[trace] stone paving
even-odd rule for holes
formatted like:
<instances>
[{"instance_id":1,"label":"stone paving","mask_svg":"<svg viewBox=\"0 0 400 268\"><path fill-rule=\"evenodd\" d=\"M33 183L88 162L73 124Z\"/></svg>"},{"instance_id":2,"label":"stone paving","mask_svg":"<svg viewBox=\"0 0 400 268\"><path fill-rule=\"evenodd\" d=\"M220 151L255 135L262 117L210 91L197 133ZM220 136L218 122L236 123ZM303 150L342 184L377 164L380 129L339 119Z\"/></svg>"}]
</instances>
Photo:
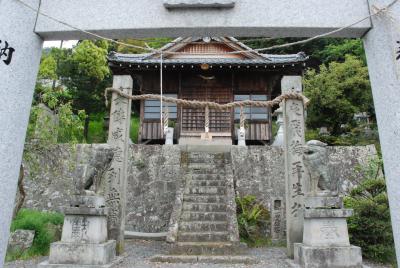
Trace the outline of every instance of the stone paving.
<instances>
[{"instance_id":1,"label":"stone paving","mask_svg":"<svg viewBox=\"0 0 400 268\"><path fill-rule=\"evenodd\" d=\"M126 242L126 253L127 257L115 268L184 268L188 267L207 268L226 268L230 267L235 268L247 267L256 268L290 268L286 263L286 257L285 248L267 248L249 249L249 255L254 256L259 261L258 264L252 265L239 264L235 265L231 264L177 264L155 263L150 262L151 257L158 254L165 254L169 248L169 246L166 242L156 241L131 240ZM20 261L7 263L3 268L35 268L36 264L44 260L44 257L28 261ZM366 262L366 265L371 268L390 268L391 266L378 265Z\"/></svg>"}]
</instances>

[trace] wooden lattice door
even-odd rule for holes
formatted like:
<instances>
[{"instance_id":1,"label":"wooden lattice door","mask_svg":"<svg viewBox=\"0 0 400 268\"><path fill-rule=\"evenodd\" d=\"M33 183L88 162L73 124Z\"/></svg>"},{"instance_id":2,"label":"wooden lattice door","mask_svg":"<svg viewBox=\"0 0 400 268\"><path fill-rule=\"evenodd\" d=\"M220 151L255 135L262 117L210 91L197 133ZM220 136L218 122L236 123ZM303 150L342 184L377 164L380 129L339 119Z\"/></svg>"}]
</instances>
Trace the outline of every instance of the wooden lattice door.
<instances>
[{"instance_id":1,"label":"wooden lattice door","mask_svg":"<svg viewBox=\"0 0 400 268\"><path fill-rule=\"evenodd\" d=\"M181 91L181 98L189 100L211 101L223 104L232 101L232 90L230 86L226 84L226 77L220 77L219 79L214 76L208 77L200 76L194 77L192 76L183 81ZM188 133L205 132L205 109L181 108L181 127L182 133ZM209 117L210 123L210 132L223 132L229 135L231 134L232 124L232 111L231 109L224 111L218 111L210 109Z\"/></svg>"}]
</instances>

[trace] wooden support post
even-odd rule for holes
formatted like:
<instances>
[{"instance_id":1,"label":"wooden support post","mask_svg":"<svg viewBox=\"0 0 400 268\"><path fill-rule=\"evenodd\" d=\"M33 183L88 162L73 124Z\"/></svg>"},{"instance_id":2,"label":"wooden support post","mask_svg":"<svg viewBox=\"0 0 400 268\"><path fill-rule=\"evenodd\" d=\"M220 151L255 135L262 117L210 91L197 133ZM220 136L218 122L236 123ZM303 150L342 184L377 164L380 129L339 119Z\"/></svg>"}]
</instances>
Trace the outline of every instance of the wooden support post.
<instances>
[{"instance_id":1,"label":"wooden support post","mask_svg":"<svg viewBox=\"0 0 400 268\"><path fill-rule=\"evenodd\" d=\"M293 258L293 243L301 243L303 236L303 214L305 186L305 169L303 161L303 147L305 143L304 105L301 100L292 100L290 99L283 102L284 132L284 144L285 166L286 201L286 219L287 241L288 256ZM301 76L284 76L282 80L282 93L287 93L291 91L301 91Z\"/></svg>"},{"instance_id":2,"label":"wooden support post","mask_svg":"<svg viewBox=\"0 0 400 268\"><path fill-rule=\"evenodd\" d=\"M110 210L108 217L108 233L109 239L117 240L117 254L120 255L124 250L124 236L125 222L126 200L127 174L127 166L130 131L131 105L131 100L120 96L116 93L112 93L112 98L110 114L110 120L108 144L113 147L114 154L113 161L106 175L104 194L106 203ZM121 89L125 93L130 95L132 92L133 81L130 75L122 75L118 76L114 76L113 84L113 88Z\"/></svg>"}]
</instances>

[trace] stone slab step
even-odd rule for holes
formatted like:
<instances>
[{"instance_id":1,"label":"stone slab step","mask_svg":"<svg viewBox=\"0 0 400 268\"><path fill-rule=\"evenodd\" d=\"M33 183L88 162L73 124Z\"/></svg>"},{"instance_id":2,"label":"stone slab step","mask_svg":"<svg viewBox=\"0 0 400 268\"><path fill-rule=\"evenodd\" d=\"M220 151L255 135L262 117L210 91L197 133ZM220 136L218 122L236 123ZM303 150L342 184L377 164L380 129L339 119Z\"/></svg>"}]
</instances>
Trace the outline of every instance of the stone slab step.
<instances>
[{"instance_id":1,"label":"stone slab step","mask_svg":"<svg viewBox=\"0 0 400 268\"><path fill-rule=\"evenodd\" d=\"M239 243L223 242L177 242L174 247L170 249L169 253L173 255L181 255L179 254L186 255L232 255L243 254L247 248L247 247Z\"/></svg>"},{"instance_id":2,"label":"stone slab step","mask_svg":"<svg viewBox=\"0 0 400 268\"><path fill-rule=\"evenodd\" d=\"M229 241L229 233L227 232L180 232L179 230L178 235L178 242L212 242Z\"/></svg>"},{"instance_id":3,"label":"stone slab step","mask_svg":"<svg viewBox=\"0 0 400 268\"><path fill-rule=\"evenodd\" d=\"M202 194L211 195L213 194L218 195L222 195L226 193L226 187L224 186L194 186L186 189L184 193L187 194Z\"/></svg>"},{"instance_id":4,"label":"stone slab step","mask_svg":"<svg viewBox=\"0 0 400 268\"><path fill-rule=\"evenodd\" d=\"M186 202L205 203L225 203L226 201L226 196L224 195L200 195L196 194L194 195L184 195L183 199L185 203Z\"/></svg>"},{"instance_id":5,"label":"stone slab step","mask_svg":"<svg viewBox=\"0 0 400 268\"><path fill-rule=\"evenodd\" d=\"M194 154L189 154L188 159L188 163L191 164L214 164L221 165L225 164L225 156L222 154L213 154L201 153L198 153Z\"/></svg>"},{"instance_id":6,"label":"stone slab step","mask_svg":"<svg viewBox=\"0 0 400 268\"><path fill-rule=\"evenodd\" d=\"M199 153L197 152L214 153L230 153L231 151L232 144L228 145L224 145L220 144L216 145L215 144L211 145L205 145L203 140L202 144L185 144L179 145L181 151L190 153L194 152Z\"/></svg>"},{"instance_id":7,"label":"stone slab step","mask_svg":"<svg viewBox=\"0 0 400 268\"><path fill-rule=\"evenodd\" d=\"M181 221L179 225L179 231L186 232L222 232L227 230L228 226L228 222L226 221L195 221L189 222Z\"/></svg>"},{"instance_id":8,"label":"stone slab step","mask_svg":"<svg viewBox=\"0 0 400 268\"><path fill-rule=\"evenodd\" d=\"M199 212L184 211L181 215L181 220L184 221L226 221L227 219L227 213L225 212Z\"/></svg>"},{"instance_id":9,"label":"stone slab step","mask_svg":"<svg viewBox=\"0 0 400 268\"><path fill-rule=\"evenodd\" d=\"M225 212L227 208L225 203L200 203L184 202L183 205L183 211L194 211L213 212Z\"/></svg>"},{"instance_id":10,"label":"stone slab step","mask_svg":"<svg viewBox=\"0 0 400 268\"><path fill-rule=\"evenodd\" d=\"M246 256L215 256L191 255L187 256L181 255L158 255L153 257L152 257L151 261L154 262L177 263L197 263L230 264L256 264L257 262L254 257Z\"/></svg>"},{"instance_id":11,"label":"stone slab step","mask_svg":"<svg viewBox=\"0 0 400 268\"><path fill-rule=\"evenodd\" d=\"M209 179L207 180L191 180L189 183L190 186L226 186L226 181L221 179L217 180L213 180Z\"/></svg>"},{"instance_id":12,"label":"stone slab step","mask_svg":"<svg viewBox=\"0 0 400 268\"><path fill-rule=\"evenodd\" d=\"M213 162L207 161L209 162L197 163L189 163L188 166L189 169L207 169L212 168L214 169L219 168L219 169L224 167L225 165L225 163L223 162L217 163L219 162Z\"/></svg>"},{"instance_id":13,"label":"stone slab step","mask_svg":"<svg viewBox=\"0 0 400 268\"><path fill-rule=\"evenodd\" d=\"M221 174L192 174L192 181L197 180L225 180L225 175Z\"/></svg>"},{"instance_id":14,"label":"stone slab step","mask_svg":"<svg viewBox=\"0 0 400 268\"><path fill-rule=\"evenodd\" d=\"M189 173L194 174L225 174L225 170L223 166L219 166L207 165L196 164L198 165L189 165L188 170Z\"/></svg>"}]
</instances>

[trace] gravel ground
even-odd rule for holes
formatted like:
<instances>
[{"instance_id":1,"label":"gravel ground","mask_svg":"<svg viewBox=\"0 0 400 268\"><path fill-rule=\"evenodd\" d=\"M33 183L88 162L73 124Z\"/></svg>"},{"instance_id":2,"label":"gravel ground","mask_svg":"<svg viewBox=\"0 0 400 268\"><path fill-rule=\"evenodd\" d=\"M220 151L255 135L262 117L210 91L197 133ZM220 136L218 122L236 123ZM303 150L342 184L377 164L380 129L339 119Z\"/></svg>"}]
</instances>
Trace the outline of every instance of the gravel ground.
<instances>
[{"instance_id":1,"label":"gravel ground","mask_svg":"<svg viewBox=\"0 0 400 268\"><path fill-rule=\"evenodd\" d=\"M249 249L249 255L254 257L258 260L258 264L253 265L235 264L237 265L229 264L177 264L155 263L150 262L151 257L158 254L165 254L168 250L169 246L167 243L158 241L131 240L126 242L126 256L120 264L115 267L122 268L184 268L188 267L205 268L226 268L230 267L235 268L249 267L256 268L287 268L291 267L286 262L286 254L284 248L267 248ZM27 261L19 261L7 263L4 268L35 268L36 264L46 259L45 258L39 258ZM390 266L377 265L369 262L364 262L368 267L375 268L390 268Z\"/></svg>"}]
</instances>

